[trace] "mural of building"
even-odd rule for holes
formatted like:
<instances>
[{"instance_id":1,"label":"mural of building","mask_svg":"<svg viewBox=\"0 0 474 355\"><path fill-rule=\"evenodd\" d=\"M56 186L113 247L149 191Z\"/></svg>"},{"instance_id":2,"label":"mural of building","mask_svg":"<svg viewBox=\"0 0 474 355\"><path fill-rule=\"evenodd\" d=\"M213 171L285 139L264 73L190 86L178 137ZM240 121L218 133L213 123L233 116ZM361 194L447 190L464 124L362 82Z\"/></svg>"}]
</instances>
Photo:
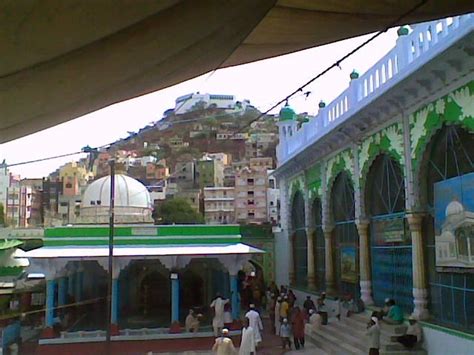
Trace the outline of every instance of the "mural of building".
<instances>
[{"instance_id":1,"label":"mural of building","mask_svg":"<svg viewBox=\"0 0 474 355\"><path fill-rule=\"evenodd\" d=\"M281 231L276 238L277 279L279 283L288 283L305 292L327 292L331 294L351 294L362 299L366 305L381 306L387 297L395 299L405 312L425 321L425 345L430 354L463 353L472 337L474 319L471 310L474 303L474 274L463 268L440 267L443 258L458 257L470 263L471 228L456 229L471 219L472 208L446 198L446 202L436 215L445 214L446 221L438 225L443 234L435 234L436 185L457 177L453 184L459 190L463 180L474 171L474 80L472 55L462 49L473 45L474 20L472 15L457 17L400 28L396 46L364 74L351 73L349 88L329 104L320 103L318 115L298 127L295 113L288 105L281 110L279 124L278 167L274 173L280 185L281 201ZM452 336L452 327L460 330L464 337ZM437 267L437 252L442 254Z\"/></svg>"}]
</instances>

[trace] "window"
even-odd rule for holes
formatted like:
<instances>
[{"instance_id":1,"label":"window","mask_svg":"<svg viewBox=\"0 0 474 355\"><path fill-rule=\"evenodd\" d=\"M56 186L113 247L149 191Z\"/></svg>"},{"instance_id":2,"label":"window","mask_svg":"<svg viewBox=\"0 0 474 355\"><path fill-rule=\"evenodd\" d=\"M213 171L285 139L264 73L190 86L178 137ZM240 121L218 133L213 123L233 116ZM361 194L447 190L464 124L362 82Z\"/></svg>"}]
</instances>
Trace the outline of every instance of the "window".
<instances>
[{"instance_id":1,"label":"window","mask_svg":"<svg viewBox=\"0 0 474 355\"><path fill-rule=\"evenodd\" d=\"M248 193L247 193L249 197L253 197L254 195L254 191L248 191Z\"/></svg>"},{"instance_id":2,"label":"window","mask_svg":"<svg viewBox=\"0 0 474 355\"><path fill-rule=\"evenodd\" d=\"M248 200L247 203L247 205L254 205L254 200Z\"/></svg>"},{"instance_id":3,"label":"window","mask_svg":"<svg viewBox=\"0 0 474 355\"><path fill-rule=\"evenodd\" d=\"M247 215L247 217L251 219L255 217L255 213L253 212L248 212Z\"/></svg>"},{"instance_id":4,"label":"window","mask_svg":"<svg viewBox=\"0 0 474 355\"><path fill-rule=\"evenodd\" d=\"M252 186L253 184L254 186L254 179L252 178L248 178L247 180L247 184Z\"/></svg>"},{"instance_id":5,"label":"window","mask_svg":"<svg viewBox=\"0 0 474 355\"><path fill-rule=\"evenodd\" d=\"M60 206L63 207L69 206L68 205L68 203L66 202L60 202Z\"/></svg>"},{"instance_id":6,"label":"window","mask_svg":"<svg viewBox=\"0 0 474 355\"><path fill-rule=\"evenodd\" d=\"M72 188L72 184L70 183L66 183L65 187L68 188Z\"/></svg>"}]
</instances>

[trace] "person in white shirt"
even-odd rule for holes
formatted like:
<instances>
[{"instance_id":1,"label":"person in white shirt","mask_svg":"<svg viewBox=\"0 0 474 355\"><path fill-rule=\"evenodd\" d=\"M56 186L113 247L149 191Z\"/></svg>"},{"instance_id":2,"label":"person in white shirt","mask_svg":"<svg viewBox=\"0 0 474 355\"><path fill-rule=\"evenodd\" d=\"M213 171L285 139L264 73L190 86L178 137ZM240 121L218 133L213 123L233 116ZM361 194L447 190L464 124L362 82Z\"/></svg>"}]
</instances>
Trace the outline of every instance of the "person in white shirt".
<instances>
[{"instance_id":1,"label":"person in white shirt","mask_svg":"<svg viewBox=\"0 0 474 355\"><path fill-rule=\"evenodd\" d=\"M263 332L263 326L259 313L255 310L255 306L254 304L250 304L250 310L246 313L245 317L249 319L249 324L252 328L254 332L254 333L255 342L256 348L261 341L262 341L261 332L262 330Z\"/></svg>"},{"instance_id":2,"label":"person in white shirt","mask_svg":"<svg viewBox=\"0 0 474 355\"><path fill-rule=\"evenodd\" d=\"M410 349L414 348L416 344L421 343L422 339L422 329L415 318L412 316L410 316L409 321L409 325L406 331L405 335L399 336L397 339L397 341L404 345L406 348Z\"/></svg>"},{"instance_id":3,"label":"person in white shirt","mask_svg":"<svg viewBox=\"0 0 474 355\"><path fill-rule=\"evenodd\" d=\"M250 325L250 324L248 317L244 318L244 325L242 331L242 335L240 347L239 351L239 355L255 355L256 351L255 337L253 328Z\"/></svg>"},{"instance_id":4,"label":"person in white shirt","mask_svg":"<svg viewBox=\"0 0 474 355\"><path fill-rule=\"evenodd\" d=\"M275 332L277 336L279 336L280 330L280 308L282 300L282 298L280 297L278 297L276 302L275 303L275 318L274 322L275 326Z\"/></svg>"},{"instance_id":5,"label":"person in white shirt","mask_svg":"<svg viewBox=\"0 0 474 355\"><path fill-rule=\"evenodd\" d=\"M366 334L368 335L369 339L368 341L369 355L379 355L380 341L380 326L379 326L377 317L372 317L368 324Z\"/></svg>"},{"instance_id":6,"label":"person in white shirt","mask_svg":"<svg viewBox=\"0 0 474 355\"><path fill-rule=\"evenodd\" d=\"M309 311L310 316L309 319L309 323L307 324L306 325L307 332L312 333L317 333L317 332L320 328L322 321L321 317L315 310L311 309Z\"/></svg>"},{"instance_id":7,"label":"person in white shirt","mask_svg":"<svg viewBox=\"0 0 474 355\"><path fill-rule=\"evenodd\" d=\"M210 307L214 309L214 315L212 323L215 337L216 336L218 336L221 332L224 326L224 306L230 301L227 299L222 299L222 297L218 293L216 297L211 303Z\"/></svg>"},{"instance_id":8,"label":"person in white shirt","mask_svg":"<svg viewBox=\"0 0 474 355\"><path fill-rule=\"evenodd\" d=\"M229 333L228 329L224 328L223 330L222 328L222 336L216 339L214 344L212 348L212 352L214 352L218 355L234 355L236 354L236 350L231 339L228 337Z\"/></svg>"}]
</instances>

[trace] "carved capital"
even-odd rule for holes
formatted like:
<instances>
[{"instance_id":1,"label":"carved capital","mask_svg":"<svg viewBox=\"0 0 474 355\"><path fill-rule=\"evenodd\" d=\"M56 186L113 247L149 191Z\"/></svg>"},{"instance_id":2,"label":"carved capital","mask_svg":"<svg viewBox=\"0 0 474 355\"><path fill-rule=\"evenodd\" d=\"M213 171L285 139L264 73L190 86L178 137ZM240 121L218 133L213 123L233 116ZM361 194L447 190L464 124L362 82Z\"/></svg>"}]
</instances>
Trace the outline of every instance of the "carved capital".
<instances>
[{"instance_id":1,"label":"carved capital","mask_svg":"<svg viewBox=\"0 0 474 355\"><path fill-rule=\"evenodd\" d=\"M367 235L369 227L370 224L368 220L362 219L363 220L358 220L357 219L356 224L358 231L359 235Z\"/></svg>"},{"instance_id":2,"label":"carved capital","mask_svg":"<svg viewBox=\"0 0 474 355\"><path fill-rule=\"evenodd\" d=\"M423 215L421 214L408 214L406 217L411 232L421 232L422 227Z\"/></svg>"}]
</instances>

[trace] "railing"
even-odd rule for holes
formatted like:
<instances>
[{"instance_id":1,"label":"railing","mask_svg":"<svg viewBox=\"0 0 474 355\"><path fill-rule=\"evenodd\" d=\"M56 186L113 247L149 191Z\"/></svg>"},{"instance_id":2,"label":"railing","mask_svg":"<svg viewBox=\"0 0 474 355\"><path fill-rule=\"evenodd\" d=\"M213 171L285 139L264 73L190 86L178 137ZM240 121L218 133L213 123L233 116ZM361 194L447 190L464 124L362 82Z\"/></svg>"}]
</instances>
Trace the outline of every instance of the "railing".
<instances>
[{"instance_id":1,"label":"railing","mask_svg":"<svg viewBox=\"0 0 474 355\"><path fill-rule=\"evenodd\" d=\"M432 58L474 29L474 14L465 15L423 23L413 26L411 33L399 36L396 46L359 78L351 80L349 87L325 107L320 109L317 115L289 137L280 137L280 143L277 148L279 165L283 164L310 144L315 142L334 127L371 102L375 97L379 96L415 70L419 68Z\"/></svg>"}]
</instances>

